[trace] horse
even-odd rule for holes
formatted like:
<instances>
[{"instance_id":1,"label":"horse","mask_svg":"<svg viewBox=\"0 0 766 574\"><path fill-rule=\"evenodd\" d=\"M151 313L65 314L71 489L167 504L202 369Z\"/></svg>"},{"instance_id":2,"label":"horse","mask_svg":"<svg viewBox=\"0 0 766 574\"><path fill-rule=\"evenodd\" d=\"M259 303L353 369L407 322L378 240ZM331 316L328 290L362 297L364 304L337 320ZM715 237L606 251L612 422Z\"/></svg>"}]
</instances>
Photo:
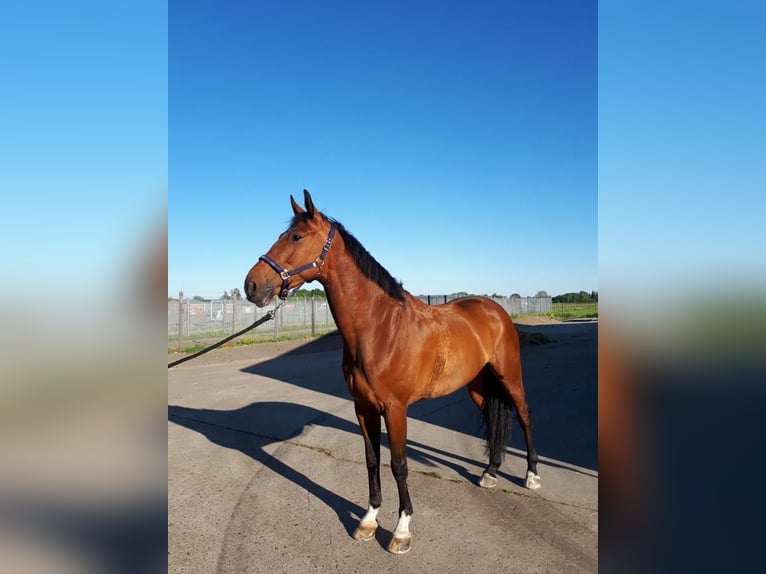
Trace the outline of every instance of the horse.
<instances>
[{"instance_id":1,"label":"horse","mask_svg":"<svg viewBox=\"0 0 766 574\"><path fill-rule=\"evenodd\" d=\"M318 211L308 191L304 190L304 209L290 196L294 218L265 255L261 256L245 277L244 288L247 298L261 308L277 297L286 298L290 290L315 280L321 283L343 342L342 372L352 397L364 444L369 486L369 505L352 536L358 540L371 540L375 535L381 502L380 471L381 416L385 422L391 453L391 468L399 493L399 519L387 550L395 554L407 553L411 547L410 521L414 511L407 485L408 470L406 452L408 406L419 400L444 396L464 387L484 417L489 460L478 484L484 488L495 487L511 429L511 410L514 406L526 440L528 467L524 486L536 490L542 485L537 470L538 457L533 446L530 417L522 381L519 338L509 314L494 301L481 297L465 297L437 306L429 306L407 292L342 224Z\"/></svg>"}]
</instances>

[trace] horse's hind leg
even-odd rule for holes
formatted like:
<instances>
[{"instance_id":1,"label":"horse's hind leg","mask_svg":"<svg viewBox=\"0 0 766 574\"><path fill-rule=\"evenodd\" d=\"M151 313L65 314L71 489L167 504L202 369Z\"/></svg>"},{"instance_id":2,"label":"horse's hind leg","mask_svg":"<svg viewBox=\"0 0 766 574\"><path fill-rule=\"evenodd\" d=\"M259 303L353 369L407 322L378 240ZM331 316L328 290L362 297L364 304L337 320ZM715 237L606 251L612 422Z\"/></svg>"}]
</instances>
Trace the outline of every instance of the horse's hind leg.
<instances>
[{"instance_id":1,"label":"horse's hind leg","mask_svg":"<svg viewBox=\"0 0 766 574\"><path fill-rule=\"evenodd\" d=\"M378 525L377 517L382 501L380 482L380 453L381 419L380 414L373 408L365 407L355 401L355 409L365 446L365 454L369 486L369 504L367 513L362 517L358 526L353 535L356 540L370 540L374 537Z\"/></svg>"},{"instance_id":2,"label":"horse's hind leg","mask_svg":"<svg viewBox=\"0 0 766 574\"><path fill-rule=\"evenodd\" d=\"M496 473L501 465L510 433L511 418L510 403L504 391L491 373L484 368L467 386L470 397L478 407L482 414L486 430L486 438L489 457L489 462L479 481L480 486L486 488L494 488L497 483Z\"/></svg>"},{"instance_id":3,"label":"horse's hind leg","mask_svg":"<svg viewBox=\"0 0 766 574\"><path fill-rule=\"evenodd\" d=\"M541 487L541 481L537 471L538 456L533 445L531 420L523 386L520 358L517 343L514 352L510 357L507 352L497 354L496 361L490 362L490 371L503 386L510 396L516 409L519 422L525 436L528 466L525 483L526 488L537 489Z\"/></svg>"}]
</instances>

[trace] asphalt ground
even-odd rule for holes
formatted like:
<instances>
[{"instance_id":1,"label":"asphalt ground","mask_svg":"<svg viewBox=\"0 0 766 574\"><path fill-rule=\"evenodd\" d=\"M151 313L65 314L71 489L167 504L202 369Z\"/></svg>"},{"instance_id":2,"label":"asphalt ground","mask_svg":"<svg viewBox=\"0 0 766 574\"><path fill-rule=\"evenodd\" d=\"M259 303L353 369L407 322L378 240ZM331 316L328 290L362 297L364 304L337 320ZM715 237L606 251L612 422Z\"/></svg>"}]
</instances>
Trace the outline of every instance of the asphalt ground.
<instances>
[{"instance_id":1,"label":"asphalt ground","mask_svg":"<svg viewBox=\"0 0 766 574\"><path fill-rule=\"evenodd\" d=\"M485 490L476 485L487 460L478 411L464 389L443 398L421 402L410 407L408 426L409 487L413 502L412 550L406 555L392 555L385 550L397 521L398 499L384 433L381 470L383 502L376 539L358 543L351 536L367 505L368 491L363 444L341 371L340 338L336 335L308 342L274 343L218 350L168 371L168 572L408 572L429 569L442 572L595 572L598 566L597 378L597 323L566 324L518 326L526 342L522 347L524 379L533 422L542 488L534 492L523 488L526 465L523 435L515 420L511 443L495 489Z\"/></svg>"}]
</instances>

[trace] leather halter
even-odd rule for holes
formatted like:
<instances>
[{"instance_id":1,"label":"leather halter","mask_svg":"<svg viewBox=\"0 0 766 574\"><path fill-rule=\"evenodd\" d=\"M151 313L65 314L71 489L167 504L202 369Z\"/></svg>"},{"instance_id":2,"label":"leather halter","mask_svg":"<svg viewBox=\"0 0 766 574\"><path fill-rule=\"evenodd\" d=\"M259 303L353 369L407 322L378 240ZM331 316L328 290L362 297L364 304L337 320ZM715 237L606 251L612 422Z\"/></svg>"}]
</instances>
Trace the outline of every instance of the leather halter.
<instances>
[{"instance_id":1,"label":"leather halter","mask_svg":"<svg viewBox=\"0 0 766 574\"><path fill-rule=\"evenodd\" d=\"M291 270L288 270L277 263L265 254L258 259L263 261L278 273L282 280L282 283L279 295L280 299L285 300L289 293L288 287L291 277L313 268L318 268L320 274L326 256L330 248L336 232L337 224L332 222L328 236L321 253L314 261Z\"/></svg>"}]
</instances>

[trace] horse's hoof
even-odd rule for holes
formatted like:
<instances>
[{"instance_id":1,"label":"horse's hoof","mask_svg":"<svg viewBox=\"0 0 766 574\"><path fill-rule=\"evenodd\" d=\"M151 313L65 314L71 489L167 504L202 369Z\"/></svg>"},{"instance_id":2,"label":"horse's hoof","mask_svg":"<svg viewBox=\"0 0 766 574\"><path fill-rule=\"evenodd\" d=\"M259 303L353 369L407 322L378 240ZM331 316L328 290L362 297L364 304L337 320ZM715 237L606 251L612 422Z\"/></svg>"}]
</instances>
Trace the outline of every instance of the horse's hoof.
<instances>
[{"instance_id":1,"label":"horse's hoof","mask_svg":"<svg viewBox=\"0 0 766 574\"><path fill-rule=\"evenodd\" d=\"M534 490L541 488L541 480L539 475L535 474L531 471L528 470L525 483L526 488Z\"/></svg>"},{"instance_id":2,"label":"horse's hoof","mask_svg":"<svg viewBox=\"0 0 766 574\"><path fill-rule=\"evenodd\" d=\"M388 547L388 551L395 554L404 554L410 551L411 547L411 536L405 537L394 537Z\"/></svg>"},{"instance_id":3,"label":"horse's hoof","mask_svg":"<svg viewBox=\"0 0 766 574\"><path fill-rule=\"evenodd\" d=\"M352 537L356 540L363 541L367 541L373 539L378 525L376 521L375 523L370 523L360 524L355 531Z\"/></svg>"},{"instance_id":4,"label":"horse's hoof","mask_svg":"<svg viewBox=\"0 0 766 574\"><path fill-rule=\"evenodd\" d=\"M487 472L484 472L479 482L479 485L484 488L494 488L497 484L497 478L488 474Z\"/></svg>"}]
</instances>

